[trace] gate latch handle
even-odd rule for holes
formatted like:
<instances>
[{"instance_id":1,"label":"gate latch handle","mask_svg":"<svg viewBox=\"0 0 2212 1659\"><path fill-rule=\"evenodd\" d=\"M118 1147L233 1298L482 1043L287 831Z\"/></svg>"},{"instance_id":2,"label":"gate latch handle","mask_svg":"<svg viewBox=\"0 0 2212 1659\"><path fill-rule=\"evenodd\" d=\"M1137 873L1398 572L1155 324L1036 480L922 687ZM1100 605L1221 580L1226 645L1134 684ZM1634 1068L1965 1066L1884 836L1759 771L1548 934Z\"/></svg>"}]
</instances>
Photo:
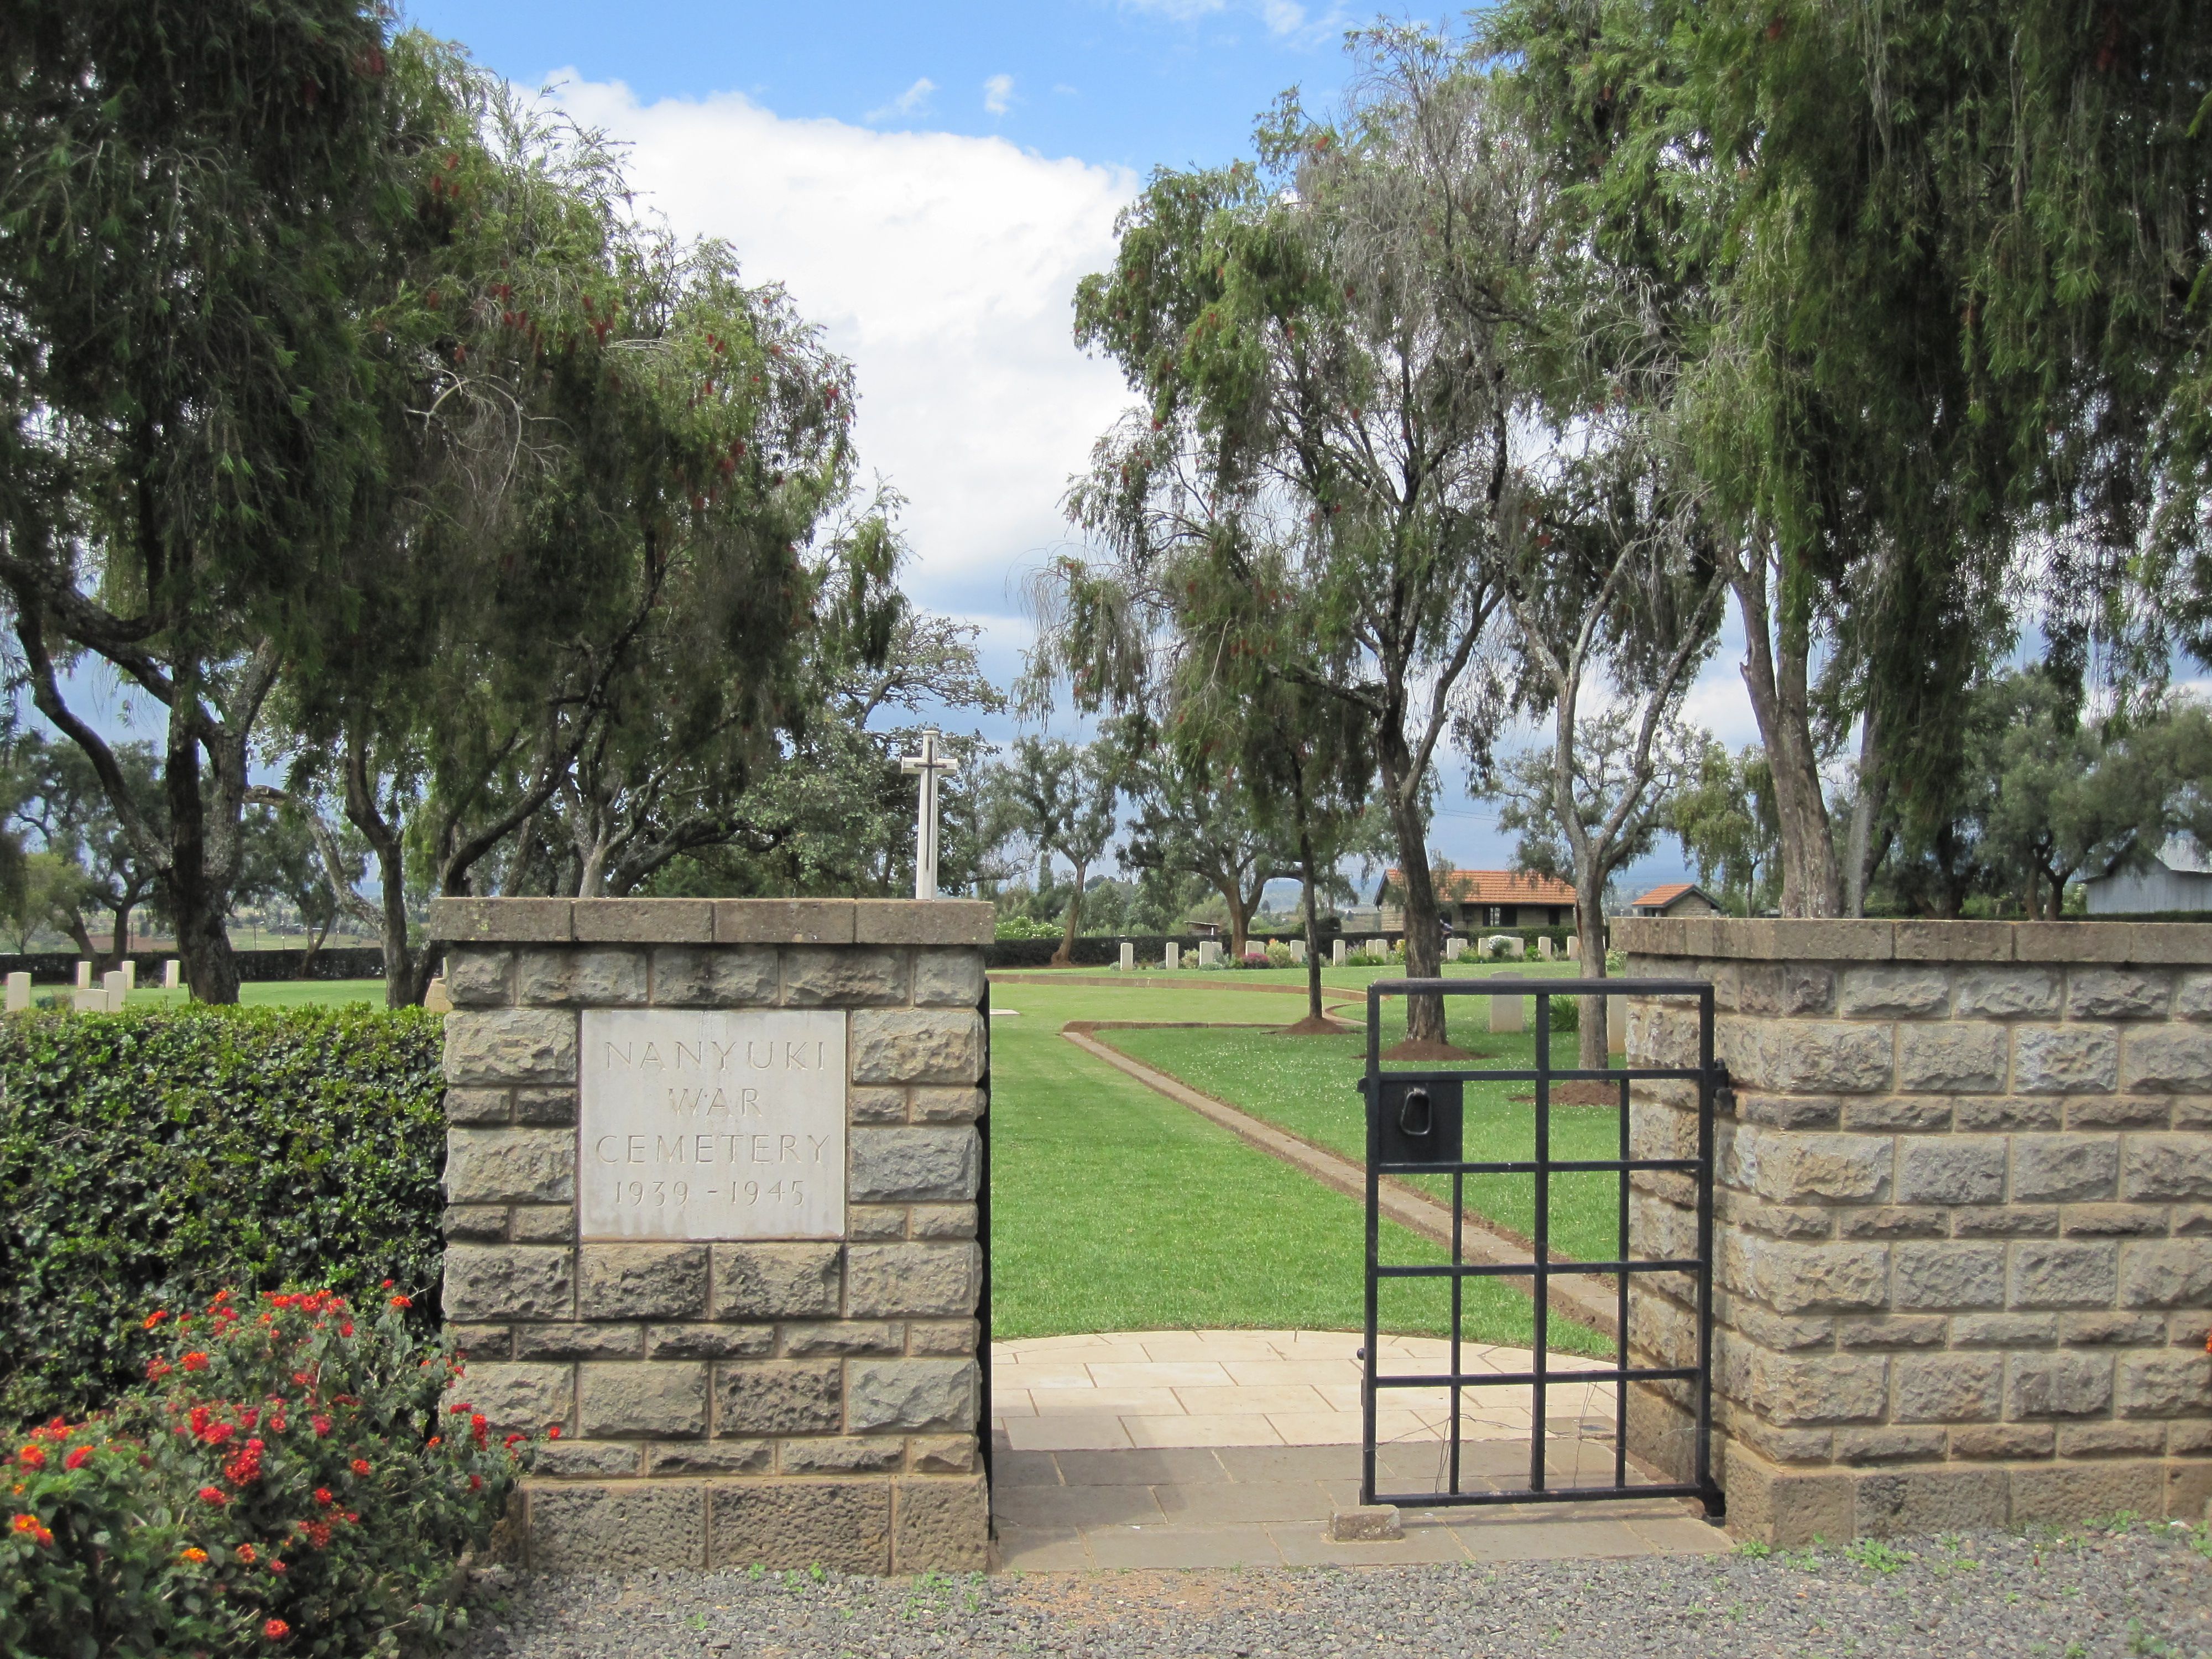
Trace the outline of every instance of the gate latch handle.
<instances>
[{"instance_id":1,"label":"gate latch handle","mask_svg":"<svg viewBox=\"0 0 2212 1659\"><path fill-rule=\"evenodd\" d=\"M1426 1137L1432 1132L1433 1115L1430 1094L1425 1087L1414 1086L1407 1089L1402 1098L1399 1123L1401 1132L1411 1137Z\"/></svg>"}]
</instances>

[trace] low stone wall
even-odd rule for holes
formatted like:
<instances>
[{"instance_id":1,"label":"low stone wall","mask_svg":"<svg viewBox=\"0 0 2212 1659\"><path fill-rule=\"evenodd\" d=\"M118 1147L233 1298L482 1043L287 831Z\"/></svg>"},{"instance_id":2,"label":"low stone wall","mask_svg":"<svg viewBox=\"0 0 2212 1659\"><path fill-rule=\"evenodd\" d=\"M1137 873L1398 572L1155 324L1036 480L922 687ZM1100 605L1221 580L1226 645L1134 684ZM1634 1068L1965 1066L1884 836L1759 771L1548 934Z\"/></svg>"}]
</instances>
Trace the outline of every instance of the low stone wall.
<instances>
[{"instance_id":1,"label":"low stone wall","mask_svg":"<svg viewBox=\"0 0 2212 1659\"><path fill-rule=\"evenodd\" d=\"M432 933L447 944L446 1315L466 1351L470 1401L501 1431L559 1429L524 1488L523 1531L530 1565L553 1571L821 1565L868 1572L975 1570L985 1565L989 1508L979 1449L981 1251L975 1236L988 1032L980 1011L991 906L956 901L444 900L433 904ZM594 1065L651 1069L594 1108ZM772 1182L802 1172L812 1182L802 1210L794 1178L785 1212L758 1219ZM720 1090L717 1064L738 1072L763 1065L759 1091ZM767 1065L797 1064L793 1106L778 1099ZM838 1046L831 1078L805 1075L811 1048ZM827 1102L836 1121L776 1118ZM634 1114L579 1127L594 1109Z\"/></svg>"},{"instance_id":2,"label":"low stone wall","mask_svg":"<svg viewBox=\"0 0 2212 1659\"><path fill-rule=\"evenodd\" d=\"M1716 1054L1732 1072L1735 1108L1717 1125L1715 1459L1735 1529L1777 1543L2111 1515L2204 1516L2212 1477L2212 926L1650 920L1615 922L1629 975L1708 979L1716 988ZM1632 1304L1632 1339L1640 1352L1679 1364L1694 1354L1688 1285L1640 1276ZM1661 1175L1638 1177L1633 1222L1638 1254L1687 1253L1696 1237L1688 1181ZM1632 1129L1638 1156L1694 1155L1694 1100L1686 1087L1636 1085ZM1695 1007L1640 998L1629 1005L1628 1063L1695 1064ZM1683 1391L1647 1387L1632 1401L1632 1448L1668 1468L1685 1468L1689 1441Z\"/></svg>"}]
</instances>

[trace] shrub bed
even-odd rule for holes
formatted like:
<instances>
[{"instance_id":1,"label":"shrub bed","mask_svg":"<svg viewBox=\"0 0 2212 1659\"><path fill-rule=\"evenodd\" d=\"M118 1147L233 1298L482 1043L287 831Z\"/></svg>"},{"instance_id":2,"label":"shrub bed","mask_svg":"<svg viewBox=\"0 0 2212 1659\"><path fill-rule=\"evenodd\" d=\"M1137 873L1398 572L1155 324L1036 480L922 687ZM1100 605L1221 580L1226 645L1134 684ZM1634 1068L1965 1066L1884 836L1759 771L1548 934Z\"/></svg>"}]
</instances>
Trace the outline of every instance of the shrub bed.
<instances>
[{"instance_id":1,"label":"shrub bed","mask_svg":"<svg viewBox=\"0 0 2212 1659\"><path fill-rule=\"evenodd\" d=\"M94 1411L142 1372L149 1342L131 1310L197 1304L226 1285L252 1291L325 1284L355 1297L388 1278L409 1288L437 1284L443 1134L440 1022L434 1015L365 1008L247 1010L191 1006L107 1015L26 1014L0 1020L0 1426ZM420 1334L436 1328L434 1292L410 1312Z\"/></svg>"},{"instance_id":2,"label":"shrub bed","mask_svg":"<svg viewBox=\"0 0 2212 1659\"><path fill-rule=\"evenodd\" d=\"M57 1659L138 1659L172 1655L304 1654L347 1658L408 1652L463 1622L461 1562L490 1540L515 1476L514 1437L495 1442L465 1397L458 1361L410 1328L408 1298L384 1290L380 1304L360 1313L330 1291L268 1296L241 1304L222 1291L196 1318L147 1320L173 1338L147 1366L146 1382L88 1421L53 1420L9 1447L11 1480L0 1510L0 1651Z\"/></svg>"}]
</instances>

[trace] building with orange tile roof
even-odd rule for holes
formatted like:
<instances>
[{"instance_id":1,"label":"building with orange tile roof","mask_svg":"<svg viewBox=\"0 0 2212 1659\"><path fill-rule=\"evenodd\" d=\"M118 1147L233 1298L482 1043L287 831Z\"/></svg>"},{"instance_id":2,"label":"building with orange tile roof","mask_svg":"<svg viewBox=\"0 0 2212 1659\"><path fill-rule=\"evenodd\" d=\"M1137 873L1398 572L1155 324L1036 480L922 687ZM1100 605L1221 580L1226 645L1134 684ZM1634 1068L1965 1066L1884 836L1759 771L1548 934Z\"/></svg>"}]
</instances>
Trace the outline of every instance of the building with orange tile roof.
<instances>
[{"instance_id":1,"label":"building with orange tile roof","mask_svg":"<svg viewBox=\"0 0 2212 1659\"><path fill-rule=\"evenodd\" d=\"M1437 902L1441 915L1456 933L1468 933L1498 928L1576 927L1577 913L1575 891L1571 883L1528 872L1454 870L1437 878ZM1385 872L1376 901L1402 900L1402 872L1392 867ZM1401 904L1391 903L1385 908L1402 912Z\"/></svg>"},{"instance_id":2,"label":"building with orange tile roof","mask_svg":"<svg viewBox=\"0 0 2212 1659\"><path fill-rule=\"evenodd\" d=\"M1725 914L1725 907L1693 884L1680 883L1657 886L1632 902L1629 913L1638 917L1701 915Z\"/></svg>"}]
</instances>

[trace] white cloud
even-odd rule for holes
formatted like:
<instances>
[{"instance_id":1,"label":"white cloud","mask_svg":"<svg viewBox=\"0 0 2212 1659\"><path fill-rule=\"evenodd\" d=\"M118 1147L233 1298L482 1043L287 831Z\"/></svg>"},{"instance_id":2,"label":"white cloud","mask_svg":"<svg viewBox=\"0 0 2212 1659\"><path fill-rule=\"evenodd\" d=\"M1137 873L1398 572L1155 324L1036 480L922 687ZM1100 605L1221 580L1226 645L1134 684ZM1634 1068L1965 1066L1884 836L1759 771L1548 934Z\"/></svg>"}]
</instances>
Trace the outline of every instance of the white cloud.
<instances>
[{"instance_id":1,"label":"white cloud","mask_svg":"<svg viewBox=\"0 0 2212 1659\"><path fill-rule=\"evenodd\" d=\"M994 658L1019 642L1018 573L1067 538L1058 505L1069 476L1085 466L1091 445L1127 402L1118 371L1080 355L1072 340L1072 293L1079 277L1111 262L1114 216L1138 189L1128 171L1028 153L1001 139L938 133L879 132L830 119L786 119L736 94L641 105L625 85L583 82L569 71L560 95L577 118L630 143L630 175L644 202L684 234L714 234L734 246L750 280L783 282L800 309L857 368L859 456L909 498L905 524L917 558L907 584L921 602L939 611L1009 619L994 627Z\"/></svg>"},{"instance_id":2,"label":"white cloud","mask_svg":"<svg viewBox=\"0 0 2212 1659\"><path fill-rule=\"evenodd\" d=\"M888 120L895 117L912 115L925 109L930 97L937 89L936 83L925 76L917 79L902 93L884 106L868 112L863 118L867 123L873 124Z\"/></svg>"},{"instance_id":3,"label":"white cloud","mask_svg":"<svg viewBox=\"0 0 2212 1659\"><path fill-rule=\"evenodd\" d=\"M983 84L985 109L990 114L1001 116L1008 112L1011 106L1014 80L1011 75L1001 73L988 77Z\"/></svg>"},{"instance_id":4,"label":"white cloud","mask_svg":"<svg viewBox=\"0 0 2212 1659\"><path fill-rule=\"evenodd\" d=\"M1280 38L1305 35L1310 40L1340 33L1345 15L1341 7L1332 4L1321 17L1310 16L1306 8L1294 0L1119 0L1125 9L1164 16L1177 22L1190 23L1233 9L1255 14L1272 34Z\"/></svg>"}]
</instances>

